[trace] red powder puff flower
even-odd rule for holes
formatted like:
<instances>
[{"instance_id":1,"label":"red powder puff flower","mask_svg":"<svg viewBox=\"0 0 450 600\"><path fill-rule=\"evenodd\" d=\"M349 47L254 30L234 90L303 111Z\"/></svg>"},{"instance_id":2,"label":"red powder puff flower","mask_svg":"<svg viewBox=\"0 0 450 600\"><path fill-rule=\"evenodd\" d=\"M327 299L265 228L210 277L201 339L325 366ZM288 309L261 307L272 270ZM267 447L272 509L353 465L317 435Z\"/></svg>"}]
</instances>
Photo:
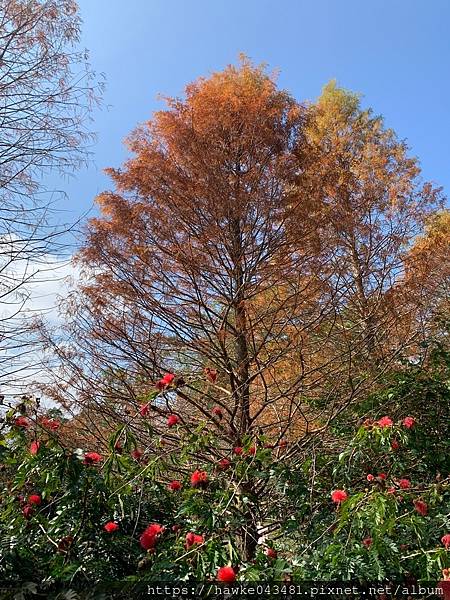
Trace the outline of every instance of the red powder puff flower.
<instances>
[{"instance_id":1,"label":"red powder puff flower","mask_svg":"<svg viewBox=\"0 0 450 600\"><path fill-rule=\"evenodd\" d=\"M29 504L36 505L40 505L42 501L42 499L40 495L36 494L33 494L29 496L28 499Z\"/></svg>"},{"instance_id":2,"label":"red powder puff flower","mask_svg":"<svg viewBox=\"0 0 450 600\"><path fill-rule=\"evenodd\" d=\"M227 458L222 458L219 462L219 468L222 470L226 470L230 467L231 463Z\"/></svg>"},{"instance_id":3,"label":"red powder puff flower","mask_svg":"<svg viewBox=\"0 0 450 600\"><path fill-rule=\"evenodd\" d=\"M28 428L31 425L30 420L23 416L20 416L16 418L14 422L16 426L24 428Z\"/></svg>"},{"instance_id":4,"label":"red powder puff flower","mask_svg":"<svg viewBox=\"0 0 450 600\"><path fill-rule=\"evenodd\" d=\"M419 500L415 500L414 503L415 508L418 513L422 516L426 516L428 512L428 506L425 501Z\"/></svg>"},{"instance_id":5,"label":"red powder puff flower","mask_svg":"<svg viewBox=\"0 0 450 600\"><path fill-rule=\"evenodd\" d=\"M169 489L172 491L178 491L182 488L182 484L180 481L174 480L175 481L171 481L168 485L168 489Z\"/></svg>"},{"instance_id":6,"label":"red powder puff flower","mask_svg":"<svg viewBox=\"0 0 450 600\"><path fill-rule=\"evenodd\" d=\"M141 407L139 413L140 411L141 416L144 417L148 416L149 412L149 404L151 403L147 403Z\"/></svg>"},{"instance_id":7,"label":"red powder puff flower","mask_svg":"<svg viewBox=\"0 0 450 600\"><path fill-rule=\"evenodd\" d=\"M45 417L42 417L40 421L41 425L48 429L52 430L56 430L60 427L61 423L57 420Z\"/></svg>"},{"instance_id":8,"label":"red powder puff flower","mask_svg":"<svg viewBox=\"0 0 450 600\"><path fill-rule=\"evenodd\" d=\"M372 482L375 478L374 475L369 473L366 478L368 482Z\"/></svg>"},{"instance_id":9,"label":"red powder puff flower","mask_svg":"<svg viewBox=\"0 0 450 600\"><path fill-rule=\"evenodd\" d=\"M370 537L368 537L362 540L362 543L367 549L368 547L369 549L373 542L373 539Z\"/></svg>"},{"instance_id":10,"label":"red powder puff flower","mask_svg":"<svg viewBox=\"0 0 450 600\"><path fill-rule=\"evenodd\" d=\"M156 544L158 538L164 530L165 528L158 524L155 523L148 526L140 536L140 543L143 549L148 550L153 549Z\"/></svg>"},{"instance_id":11,"label":"red powder puff flower","mask_svg":"<svg viewBox=\"0 0 450 600\"><path fill-rule=\"evenodd\" d=\"M85 453L84 458L83 464L87 465L91 465L99 462L103 460L101 455L95 452L87 452L89 453Z\"/></svg>"},{"instance_id":12,"label":"red powder puff flower","mask_svg":"<svg viewBox=\"0 0 450 600\"><path fill-rule=\"evenodd\" d=\"M395 494L396 493L396 489L394 487L390 487L389 489L388 487L387 493L391 494Z\"/></svg>"},{"instance_id":13,"label":"red powder puff flower","mask_svg":"<svg viewBox=\"0 0 450 600\"><path fill-rule=\"evenodd\" d=\"M204 487L207 485L208 481L208 476L206 472L205 471L195 470L191 476L191 485L194 487Z\"/></svg>"},{"instance_id":14,"label":"red powder puff flower","mask_svg":"<svg viewBox=\"0 0 450 600\"><path fill-rule=\"evenodd\" d=\"M24 518L28 520L29 519L33 516L34 512L32 506L27 505L23 508L22 513L24 517Z\"/></svg>"},{"instance_id":15,"label":"red powder puff flower","mask_svg":"<svg viewBox=\"0 0 450 600\"><path fill-rule=\"evenodd\" d=\"M226 583L232 583L236 581L236 574L234 570L231 566L225 566L227 567L222 567L218 569L217 576L217 580Z\"/></svg>"},{"instance_id":16,"label":"red powder puff flower","mask_svg":"<svg viewBox=\"0 0 450 600\"><path fill-rule=\"evenodd\" d=\"M241 455L243 452L243 448L241 447L237 447L233 448L233 453L237 455Z\"/></svg>"},{"instance_id":17,"label":"red powder puff flower","mask_svg":"<svg viewBox=\"0 0 450 600\"><path fill-rule=\"evenodd\" d=\"M445 534L441 539L441 541L445 548L448 549L450 548L450 534Z\"/></svg>"},{"instance_id":18,"label":"red powder puff flower","mask_svg":"<svg viewBox=\"0 0 450 600\"><path fill-rule=\"evenodd\" d=\"M379 426L384 428L387 427L391 427L393 424L393 422L391 418L387 416L385 416L380 419L377 422Z\"/></svg>"},{"instance_id":19,"label":"red powder puff flower","mask_svg":"<svg viewBox=\"0 0 450 600\"><path fill-rule=\"evenodd\" d=\"M217 371L216 369L212 369L208 367L206 368L205 369L205 374L207 378L211 383L215 383L215 382L217 378Z\"/></svg>"},{"instance_id":20,"label":"red powder puff flower","mask_svg":"<svg viewBox=\"0 0 450 600\"><path fill-rule=\"evenodd\" d=\"M119 529L119 525L117 523L110 521L112 522L107 522L104 526L104 530L109 533L112 533L118 530Z\"/></svg>"},{"instance_id":21,"label":"red powder puff flower","mask_svg":"<svg viewBox=\"0 0 450 600\"><path fill-rule=\"evenodd\" d=\"M212 414L220 419L223 417L223 412L221 408L217 406L212 409Z\"/></svg>"},{"instance_id":22,"label":"red powder puff flower","mask_svg":"<svg viewBox=\"0 0 450 600\"><path fill-rule=\"evenodd\" d=\"M255 455L257 450L255 445L253 445L247 449L247 455L253 456Z\"/></svg>"},{"instance_id":23,"label":"red powder puff flower","mask_svg":"<svg viewBox=\"0 0 450 600\"><path fill-rule=\"evenodd\" d=\"M32 455L36 455L38 453L40 446L40 442L36 440L37 441L33 441L30 446L30 452Z\"/></svg>"},{"instance_id":24,"label":"red powder puff flower","mask_svg":"<svg viewBox=\"0 0 450 600\"><path fill-rule=\"evenodd\" d=\"M135 460L139 460L142 458L143 454L142 450L136 449L132 451L131 455Z\"/></svg>"},{"instance_id":25,"label":"red powder puff flower","mask_svg":"<svg viewBox=\"0 0 450 600\"><path fill-rule=\"evenodd\" d=\"M278 555L276 550L272 548L268 547L265 552L266 556L271 559L276 559Z\"/></svg>"},{"instance_id":26,"label":"red powder puff flower","mask_svg":"<svg viewBox=\"0 0 450 600\"><path fill-rule=\"evenodd\" d=\"M204 536L195 534L193 532L189 532L186 536L186 548L188 549L194 545L199 544L199 545L204 543Z\"/></svg>"},{"instance_id":27,"label":"red powder puff flower","mask_svg":"<svg viewBox=\"0 0 450 600\"><path fill-rule=\"evenodd\" d=\"M176 415L170 415L167 420L167 426L170 428L178 424L180 420L178 416Z\"/></svg>"},{"instance_id":28,"label":"red powder puff flower","mask_svg":"<svg viewBox=\"0 0 450 600\"><path fill-rule=\"evenodd\" d=\"M391 449L395 451L399 449L400 445L400 444L397 439L393 439L391 442Z\"/></svg>"},{"instance_id":29,"label":"red powder puff flower","mask_svg":"<svg viewBox=\"0 0 450 600\"><path fill-rule=\"evenodd\" d=\"M416 421L413 417L408 416L404 418L403 423L404 427L405 427L408 429L410 429L415 425Z\"/></svg>"},{"instance_id":30,"label":"red powder puff flower","mask_svg":"<svg viewBox=\"0 0 450 600\"><path fill-rule=\"evenodd\" d=\"M406 479L400 479L398 482L399 487L402 489L407 489L411 487L411 483L410 480Z\"/></svg>"},{"instance_id":31,"label":"red powder puff flower","mask_svg":"<svg viewBox=\"0 0 450 600\"><path fill-rule=\"evenodd\" d=\"M332 501L338 504L339 504L344 501L348 498L348 494L343 490L334 490L331 494Z\"/></svg>"},{"instance_id":32,"label":"red powder puff flower","mask_svg":"<svg viewBox=\"0 0 450 600\"><path fill-rule=\"evenodd\" d=\"M381 473L377 475L377 478L383 481L385 481L387 479L387 475L385 473Z\"/></svg>"},{"instance_id":33,"label":"red powder puff flower","mask_svg":"<svg viewBox=\"0 0 450 600\"><path fill-rule=\"evenodd\" d=\"M171 373L166 373L161 380L165 385L170 385L173 381L175 379L175 375Z\"/></svg>"}]
</instances>

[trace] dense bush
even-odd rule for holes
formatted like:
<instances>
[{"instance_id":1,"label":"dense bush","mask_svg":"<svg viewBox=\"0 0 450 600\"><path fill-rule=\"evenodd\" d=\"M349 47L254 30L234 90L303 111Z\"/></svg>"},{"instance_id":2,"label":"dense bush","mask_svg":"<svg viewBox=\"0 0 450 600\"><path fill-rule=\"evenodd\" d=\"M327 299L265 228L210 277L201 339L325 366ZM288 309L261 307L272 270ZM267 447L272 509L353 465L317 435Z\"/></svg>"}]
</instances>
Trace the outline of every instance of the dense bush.
<instances>
[{"instance_id":1,"label":"dense bush","mask_svg":"<svg viewBox=\"0 0 450 600\"><path fill-rule=\"evenodd\" d=\"M168 418L167 428L179 434L178 452L164 450L164 439L158 440L160 452L150 454L124 425L112 434L108 448L69 449L63 444L57 420L46 417L32 418L29 411L7 414L0 446L2 488L0 511L1 550L0 579L14 581L31 581L43 585L58 582L72 585L114 580L141 581L198 579L278 580L345 579L376 580L409 577L436 581L450 564L450 506L448 420L449 414L448 355L436 352L426 371L415 364L394 375L377 397L368 399L373 411L352 428L342 416L327 434L307 440L281 441L275 448L267 438L249 439L218 461L197 462L199 447L206 453L217 444L206 422L193 432L186 430L176 418ZM259 522L261 537L251 559L242 554L242 533L250 518L263 504L268 508L266 522ZM305 444L302 461L290 459L292 445ZM424 410L424 400L429 399L429 410Z\"/></svg>"}]
</instances>

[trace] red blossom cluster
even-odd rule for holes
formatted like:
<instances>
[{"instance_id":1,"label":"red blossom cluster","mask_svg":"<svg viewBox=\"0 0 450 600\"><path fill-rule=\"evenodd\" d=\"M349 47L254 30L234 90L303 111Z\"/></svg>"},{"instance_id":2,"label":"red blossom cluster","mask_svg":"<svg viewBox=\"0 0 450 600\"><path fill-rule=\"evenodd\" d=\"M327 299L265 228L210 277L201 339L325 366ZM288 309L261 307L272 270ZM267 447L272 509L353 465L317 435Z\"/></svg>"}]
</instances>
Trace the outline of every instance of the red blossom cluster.
<instances>
[{"instance_id":1,"label":"red blossom cluster","mask_svg":"<svg viewBox=\"0 0 450 600\"><path fill-rule=\"evenodd\" d=\"M96 452L86 452L84 456L83 464L88 465L92 465L102 461L103 459L101 455Z\"/></svg>"},{"instance_id":2,"label":"red blossom cluster","mask_svg":"<svg viewBox=\"0 0 450 600\"><path fill-rule=\"evenodd\" d=\"M231 462L230 460L226 458L222 458L218 463L219 468L222 470L226 470L231 466Z\"/></svg>"},{"instance_id":3,"label":"red blossom cluster","mask_svg":"<svg viewBox=\"0 0 450 600\"><path fill-rule=\"evenodd\" d=\"M31 423L29 419L23 416L20 416L15 419L14 424L18 427L20 427L25 429L29 427L30 427Z\"/></svg>"},{"instance_id":4,"label":"red blossom cluster","mask_svg":"<svg viewBox=\"0 0 450 600\"><path fill-rule=\"evenodd\" d=\"M160 380L156 382L155 387L160 391L171 385L175 378L175 375L171 373L166 373Z\"/></svg>"},{"instance_id":5,"label":"red blossom cluster","mask_svg":"<svg viewBox=\"0 0 450 600\"><path fill-rule=\"evenodd\" d=\"M341 489L337 490L334 490L331 494L332 501L337 504L339 504L343 502L348 498L348 493L344 490L339 490Z\"/></svg>"},{"instance_id":6,"label":"red blossom cluster","mask_svg":"<svg viewBox=\"0 0 450 600\"><path fill-rule=\"evenodd\" d=\"M167 424L168 428L171 428L178 424L180 422L180 418L177 415L173 414L171 416L170 414L167 420Z\"/></svg>"},{"instance_id":7,"label":"red blossom cluster","mask_svg":"<svg viewBox=\"0 0 450 600\"><path fill-rule=\"evenodd\" d=\"M187 549L191 548L194 545L200 545L204 543L204 536L196 534L192 532L188 532L185 539L186 547Z\"/></svg>"},{"instance_id":8,"label":"red blossom cluster","mask_svg":"<svg viewBox=\"0 0 450 600\"><path fill-rule=\"evenodd\" d=\"M204 471L197 470L192 473L191 478L191 483L192 487L197 488L203 488L207 486L208 482L208 474Z\"/></svg>"},{"instance_id":9,"label":"red blossom cluster","mask_svg":"<svg viewBox=\"0 0 450 600\"><path fill-rule=\"evenodd\" d=\"M111 522L107 522L104 526L104 530L109 533L112 533L118 530L119 529L119 525L117 523L110 521Z\"/></svg>"},{"instance_id":10,"label":"red blossom cluster","mask_svg":"<svg viewBox=\"0 0 450 600\"><path fill-rule=\"evenodd\" d=\"M146 528L140 537L140 544L144 550L149 550L154 548L159 537L164 531L166 528L156 523L153 523Z\"/></svg>"},{"instance_id":11,"label":"red blossom cluster","mask_svg":"<svg viewBox=\"0 0 450 600\"><path fill-rule=\"evenodd\" d=\"M172 491L178 491L182 489L182 484L180 481L174 480L175 481L171 481L168 485L168 489Z\"/></svg>"},{"instance_id":12,"label":"red blossom cluster","mask_svg":"<svg viewBox=\"0 0 450 600\"><path fill-rule=\"evenodd\" d=\"M51 418L45 417L41 417L40 422L40 424L44 427L53 431L57 430L60 427L61 423L57 420Z\"/></svg>"},{"instance_id":13,"label":"red blossom cluster","mask_svg":"<svg viewBox=\"0 0 450 600\"><path fill-rule=\"evenodd\" d=\"M228 583L232 583L236 581L236 573L234 569L230 566L226 566L218 569L217 576L217 580L221 582Z\"/></svg>"},{"instance_id":14,"label":"red blossom cluster","mask_svg":"<svg viewBox=\"0 0 450 600\"><path fill-rule=\"evenodd\" d=\"M40 442L37 440L36 440L31 443L30 448L29 450L32 455L37 455L38 452L40 447Z\"/></svg>"}]
</instances>

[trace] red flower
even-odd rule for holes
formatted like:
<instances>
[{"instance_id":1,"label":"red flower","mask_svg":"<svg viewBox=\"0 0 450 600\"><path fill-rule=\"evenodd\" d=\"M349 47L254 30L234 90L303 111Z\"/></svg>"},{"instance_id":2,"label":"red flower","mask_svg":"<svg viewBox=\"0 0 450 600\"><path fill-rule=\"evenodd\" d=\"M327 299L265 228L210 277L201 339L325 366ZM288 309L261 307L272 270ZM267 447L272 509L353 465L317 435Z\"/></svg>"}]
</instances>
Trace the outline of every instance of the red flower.
<instances>
[{"instance_id":1,"label":"red flower","mask_svg":"<svg viewBox=\"0 0 450 600\"><path fill-rule=\"evenodd\" d=\"M395 451L399 449L400 445L400 444L397 439L393 439L391 442L391 449Z\"/></svg>"},{"instance_id":2,"label":"red flower","mask_svg":"<svg viewBox=\"0 0 450 600\"><path fill-rule=\"evenodd\" d=\"M411 487L411 483L410 480L406 479L400 479L398 482L399 487L402 489L407 489Z\"/></svg>"},{"instance_id":3,"label":"red flower","mask_svg":"<svg viewBox=\"0 0 450 600\"><path fill-rule=\"evenodd\" d=\"M414 503L415 508L418 513L422 516L426 516L428 512L428 506L425 501L419 500L415 500Z\"/></svg>"},{"instance_id":4,"label":"red flower","mask_svg":"<svg viewBox=\"0 0 450 600\"><path fill-rule=\"evenodd\" d=\"M203 544L204 542L204 537L201 535L194 534L193 532L189 532L186 536L186 548L188 549L192 546L196 544Z\"/></svg>"},{"instance_id":5,"label":"red flower","mask_svg":"<svg viewBox=\"0 0 450 600\"><path fill-rule=\"evenodd\" d=\"M141 416L144 417L148 416L149 412L149 407L150 403L147 403L141 407L139 413L140 411Z\"/></svg>"},{"instance_id":6,"label":"red flower","mask_svg":"<svg viewBox=\"0 0 450 600\"><path fill-rule=\"evenodd\" d=\"M277 552L275 549L268 547L265 553L268 558L272 559L276 559L277 557Z\"/></svg>"},{"instance_id":7,"label":"red flower","mask_svg":"<svg viewBox=\"0 0 450 600\"><path fill-rule=\"evenodd\" d=\"M30 420L23 416L20 416L16 418L14 422L16 426L24 428L28 428L31 425Z\"/></svg>"},{"instance_id":8,"label":"red flower","mask_svg":"<svg viewBox=\"0 0 450 600\"><path fill-rule=\"evenodd\" d=\"M182 484L180 481L174 480L168 484L168 488L172 491L178 491L182 488Z\"/></svg>"},{"instance_id":9,"label":"red flower","mask_svg":"<svg viewBox=\"0 0 450 600\"><path fill-rule=\"evenodd\" d=\"M27 505L23 508L22 513L24 517L24 518L28 520L29 519L33 516L34 512L33 508L31 506Z\"/></svg>"},{"instance_id":10,"label":"red flower","mask_svg":"<svg viewBox=\"0 0 450 600\"><path fill-rule=\"evenodd\" d=\"M217 576L217 580L223 582L228 583L232 583L236 581L236 574L234 570L231 566L225 566L227 567L222 567L218 569Z\"/></svg>"},{"instance_id":11,"label":"red flower","mask_svg":"<svg viewBox=\"0 0 450 600\"><path fill-rule=\"evenodd\" d=\"M405 417L403 421L403 425L408 429L410 429L415 425L416 421L413 417L407 416L409 417Z\"/></svg>"},{"instance_id":12,"label":"red flower","mask_svg":"<svg viewBox=\"0 0 450 600\"><path fill-rule=\"evenodd\" d=\"M217 378L217 371L216 369L212 369L208 367L206 368L205 369L205 374L208 379L211 383L215 383L215 382Z\"/></svg>"},{"instance_id":13,"label":"red flower","mask_svg":"<svg viewBox=\"0 0 450 600\"><path fill-rule=\"evenodd\" d=\"M175 378L175 375L171 373L167 373L158 381L157 381L155 385L157 389L161 391L161 390L165 389L165 387L171 384Z\"/></svg>"},{"instance_id":14,"label":"red flower","mask_svg":"<svg viewBox=\"0 0 450 600\"><path fill-rule=\"evenodd\" d=\"M33 441L30 446L30 452L32 455L36 455L38 453L40 446L40 442L36 440L37 441Z\"/></svg>"},{"instance_id":15,"label":"red flower","mask_svg":"<svg viewBox=\"0 0 450 600\"><path fill-rule=\"evenodd\" d=\"M450 534L445 534L441 539L442 544L443 544L446 549L449 549L450 545Z\"/></svg>"},{"instance_id":16,"label":"red flower","mask_svg":"<svg viewBox=\"0 0 450 600\"><path fill-rule=\"evenodd\" d=\"M131 455L135 460L139 460L142 458L143 454L142 450L136 449L132 451Z\"/></svg>"},{"instance_id":17,"label":"red flower","mask_svg":"<svg viewBox=\"0 0 450 600\"><path fill-rule=\"evenodd\" d=\"M241 447L237 447L233 448L233 450L234 454L239 455L241 455L243 452L243 448Z\"/></svg>"},{"instance_id":18,"label":"red flower","mask_svg":"<svg viewBox=\"0 0 450 600\"><path fill-rule=\"evenodd\" d=\"M165 528L158 524L155 523L148 526L140 536L140 543L143 549L148 550L152 549L156 544L158 538Z\"/></svg>"},{"instance_id":19,"label":"red flower","mask_svg":"<svg viewBox=\"0 0 450 600\"><path fill-rule=\"evenodd\" d=\"M374 475L369 473L366 478L368 482L372 482L375 478Z\"/></svg>"},{"instance_id":20,"label":"red flower","mask_svg":"<svg viewBox=\"0 0 450 600\"><path fill-rule=\"evenodd\" d=\"M255 445L253 445L247 449L247 455L255 456L254 455L256 454L256 450L257 450Z\"/></svg>"},{"instance_id":21,"label":"red flower","mask_svg":"<svg viewBox=\"0 0 450 600\"><path fill-rule=\"evenodd\" d=\"M227 458L222 458L219 462L219 468L222 470L226 470L230 467L231 463Z\"/></svg>"},{"instance_id":22,"label":"red flower","mask_svg":"<svg viewBox=\"0 0 450 600\"><path fill-rule=\"evenodd\" d=\"M173 381L175 379L175 375L171 373L166 373L162 379L161 381L164 382L165 385L170 385Z\"/></svg>"},{"instance_id":23,"label":"red flower","mask_svg":"<svg viewBox=\"0 0 450 600\"><path fill-rule=\"evenodd\" d=\"M338 504L339 504L344 501L348 498L348 494L343 490L334 490L331 494L332 501Z\"/></svg>"},{"instance_id":24,"label":"red flower","mask_svg":"<svg viewBox=\"0 0 450 600\"><path fill-rule=\"evenodd\" d=\"M220 420L223 416L223 413L221 408L217 406L212 409L212 414L219 418Z\"/></svg>"},{"instance_id":25,"label":"red flower","mask_svg":"<svg viewBox=\"0 0 450 600\"><path fill-rule=\"evenodd\" d=\"M119 529L119 525L117 523L113 522L107 522L104 526L104 530L109 533L112 533L118 530Z\"/></svg>"},{"instance_id":26,"label":"red flower","mask_svg":"<svg viewBox=\"0 0 450 600\"><path fill-rule=\"evenodd\" d=\"M88 465L94 464L99 462L103 460L101 455L95 452L87 452L89 453L85 453L84 458L83 464Z\"/></svg>"},{"instance_id":27,"label":"red flower","mask_svg":"<svg viewBox=\"0 0 450 600\"><path fill-rule=\"evenodd\" d=\"M387 475L385 473L381 473L377 475L378 479L382 480L383 481L387 479Z\"/></svg>"},{"instance_id":28,"label":"red flower","mask_svg":"<svg viewBox=\"0 0 450 600\"><path fill-rule=\"evenodd\" d=\"M393 424L393 422L391 418L387 416L384 416L377 422L379 426L384 428L387 427L391 427Z\"/></svg>"},{"instance_id":29,"label":"red flower","mask_svg":"<svg viewBox=\"0 0 450 600\"><path fill-rule=\"evenodd\" d=\"M174 426L179 423L180 420L178 416L176 415L170 415L167 420L167 426L170 428Z\"/></svg>"},{"instance_id":30,"label":"red flower","mask_svg":"<svg viewBox=\"0 0 450 600\"><path fill-rule=\"evenodd\" d=\"M40 420L41 425L48 429L55 430L59 428L61 423L57 420L45 417L42 417Z\"/></svg>"},{"instance_id":31,"label":"red flower","mask_svg":"<svg viewBox=\"0 0 450 600\"><path fill-rule=\"evenodd\" d=\"M207 485L208 481L208 476L206 472L204 471L196 470L191 476L191 485L194 487L204 487Z\"/></svg>"},{"instance_id":32,"label":"red flower","mask_svg":"<svg viewBox=\"0 0 450 600\"><path fill-rule=\"evenodd\" d=\"M394 487L390 487L389 489L388 487L387 493L391 494L395 494L396 493L396 489Z\"/></svg>"},{"instance_id":33,"label":"red flower","mask_svg":"<svg viewBox=\"0 0 450 600\"><path fill-rule=\"evenodd\" d=\"M29 504L36 505L40 505L42 501L42 499L40 495L36 494L33 494L29 496L28 499Z\"/></svg>"},{"instance_id":34,"label":"red flower","mask_svg":"<svg viewBox=\"0 0 450 600\"><path fill-rule=\"evenodd\" d=\"M368 537L364 539L363 538L362 542L365 547L369 549L373 542L373 539L370 537Z\"/></svg>"}]
</instances>

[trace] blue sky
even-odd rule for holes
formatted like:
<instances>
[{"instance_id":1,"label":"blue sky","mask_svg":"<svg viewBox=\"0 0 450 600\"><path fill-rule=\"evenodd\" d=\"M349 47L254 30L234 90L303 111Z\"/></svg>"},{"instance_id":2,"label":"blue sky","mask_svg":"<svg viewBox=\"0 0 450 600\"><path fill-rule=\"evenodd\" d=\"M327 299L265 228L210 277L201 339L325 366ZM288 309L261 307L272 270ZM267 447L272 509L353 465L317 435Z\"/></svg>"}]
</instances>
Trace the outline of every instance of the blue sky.
<instances>
[{"instance_id":1,"label":"blue sky","mask_svg":"<svg viewBox=\"0 0 450 600\"><path fill-rule=\"evenodd\" d=\"M88 210L96 194L110 186L101 169L110 166L119 166L126 155L121 140L140 122L148 119L162 104L157 98L158 94L181 95L187 82L237 61L238 52L244 52L256 62L267 62L269 66L280 70L279 84L299 99L315 99L328 79L336 78L340 85L363 94L363 104L384 115L387 125L395 129L400 137L408 140L413 154L419 157L425 178L441 184L449 194L450 124L449 110L450 84L450 0L437 0L258 0L78 0L84 22L82 44L89 49L93 68L107 77L103 109L95 112L93 127L99 138L93 148L94 162L90 168L78 173L71 182L57 182L70 195L63 208L75 215Z\"/></svg>"}]
</instances>

